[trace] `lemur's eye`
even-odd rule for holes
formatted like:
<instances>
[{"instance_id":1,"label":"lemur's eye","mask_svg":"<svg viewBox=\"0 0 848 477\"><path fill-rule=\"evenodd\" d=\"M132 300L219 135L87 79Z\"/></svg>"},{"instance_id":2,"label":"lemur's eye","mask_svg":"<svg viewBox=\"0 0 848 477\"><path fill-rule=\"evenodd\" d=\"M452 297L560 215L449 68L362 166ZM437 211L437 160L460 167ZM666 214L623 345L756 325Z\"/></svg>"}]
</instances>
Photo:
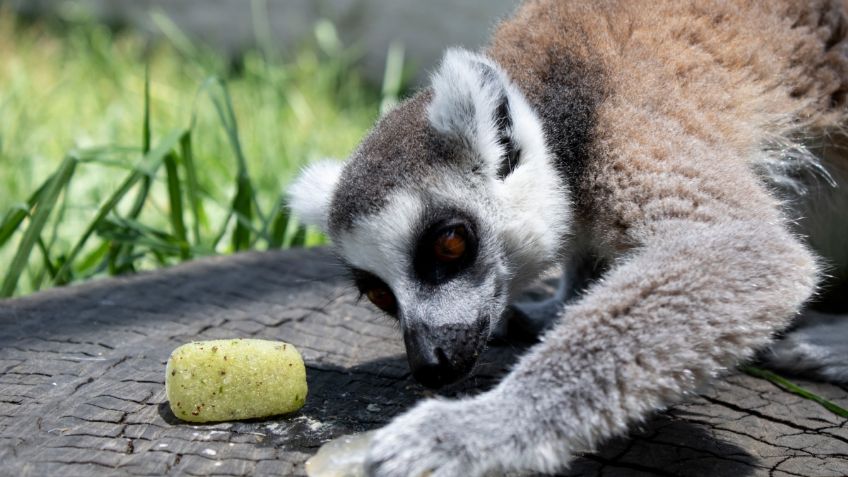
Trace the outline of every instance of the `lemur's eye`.
<instances>
[{"instance_id":1,"label":"lemur's eye","mask_svg":"<svg viewBox=\"0 0 848 477\"><path fill-rule=\"evenodd\" d=\"M432 285L437 285L450 280L462 273L476 260L479 246L473 222L466 218L462 214L456 213L446 219L440 220L433 223L421 234L415 246L414 252L413 266L416 276L425 283Z\"/></svg>"},{"instance_id":2,"label":"lemur's eye","mask_svg":"<svg viewBox=\"0 0 848 477\"><path fill-rule=\"evenodd\" d=\"M389 286L378 277L368 272L359 269L351 268L351 272L355 283L361 294L365 296L376 306L390 315L395 315L397 312L397 301Z\"/></svg>"},{"instance_id":3,"label":"lemur's eye","mask_svg":"<svg viewBox=\"0 0 848 477\"><path fill-rule=\"evenodd\" d=\"M394 296L387 286L376 286L366 290L365 294L370 301L376 306L387 313L394 314L396 310L396 301Z\"/></svg>"},{"instance_id":4,"label":"lemur's eye","mask_svg":"<svg viewBox=\"0 0 848 477\"><path fill-rule=\"evenodd\" d=\"M466 248L467 232L463 224L441 230L434 243L434 258L442 263L452 262L461 258L465 254Z\"/></svg>"}]
</instances>

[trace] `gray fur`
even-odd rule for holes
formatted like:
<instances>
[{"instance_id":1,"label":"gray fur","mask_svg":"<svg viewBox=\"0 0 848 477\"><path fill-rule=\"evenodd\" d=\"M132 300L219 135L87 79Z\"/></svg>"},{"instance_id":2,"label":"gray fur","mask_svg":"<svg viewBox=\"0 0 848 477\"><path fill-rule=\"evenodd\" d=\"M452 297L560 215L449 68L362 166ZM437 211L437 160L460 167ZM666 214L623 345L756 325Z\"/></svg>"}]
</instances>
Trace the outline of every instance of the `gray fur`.
<instances>
[{"instance_id":1,"label":"gray fur","mask_svg":"<svg viewBox=\"0 0 848 477\"><path fill-rule=\"evenodd\" d=\"M848 383L848 322L848 315L827 314L806 310L798 326L762 354L762 358L771 366L789 372L837 382Z\"/></svg>"},{"instance_id":2,"label":"gray fur","mask_svg":"<svg viewBox=\"0 0 848 477\"><path fill-rule=\"evenodd\" d=\"M349 159L333 196L329 216L330 233L350 228L356 218L373 213L383 206L389 193L399 188L409 188L437 172L438 166L446 164L455 154L447 141L427 126L424 109L432 93L425 91L401 104L381 119Z\"/></svg>"},{"instance_id":3,"label":"gray fur","mask_svg":"<svg viewBox=\"0 0 848 477\"><path fill-rule=\"evenodd\" d=\"M591 139L596 123L596 109L606 94L603 71L598 65L593 66L576 58L567 52L550 52L551 58L550 67L544 87L528 98L543 120L546 138L555 157L558 170L569 183L574 191L579 191L580 187L575 187L582 178L594 144Z\"/></svg>"},{"instance_id":4,"label":"gray fur","mask_svg":"<svg viewBox=\"0 0 848 477\"><path fill-rule=\"evenodd\" d=\"M792 161L773 147L812 134L831 142L848 114L837 97L845 89L844 72L848 70L845 4L824 0L811 3L783 2L582 2L559 0L531 0L500 28L487 55L451 50L428 88L382 119L347 163L328 207L330 234L344 261L383 280L399 301L398 317L409 346L439 346L458 362L466 362L499 325L510 299L543 271L558 263L570 270L575 291L562 306L556 301L524 310L539 329L552 309L560 315L499 386L489 392L458 400L427 399L378 432L368 454L369 474L380 477L431 474L435 477L493 475L515 472L556 472L565 468L575 453L584 452L704 385L773 342L817 291L827 290L826 274L845 278L844 250L837 245L845 230L846 210L778 194L788 176L763 174L757 165ZM414 253L431 223L460 214L473 223L481 243L476 261L453 279L433 284L415 274ZM838 319L801 326L774 350L774 364L796 361L830 379L843 379L841 336L848 339L848 325ZM832 174L838 187L826 189L827 203L843 204L845 174ZM825 167L848 168L848 158L835 150L821 154ZM824 259L814 255L798 235L823 249ZM504 174L503 163L513 145L517 155ZM804 162L818 167L818 158L804 154Z\"/></svg>"}]
</instances>

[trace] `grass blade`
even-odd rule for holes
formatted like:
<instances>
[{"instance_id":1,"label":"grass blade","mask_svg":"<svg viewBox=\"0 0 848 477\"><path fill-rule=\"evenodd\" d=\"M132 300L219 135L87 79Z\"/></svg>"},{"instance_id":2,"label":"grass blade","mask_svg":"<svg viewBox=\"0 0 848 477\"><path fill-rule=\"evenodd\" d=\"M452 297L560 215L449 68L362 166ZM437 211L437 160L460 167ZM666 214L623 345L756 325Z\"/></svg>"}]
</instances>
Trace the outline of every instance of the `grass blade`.
<instances>
[{"instance_id":1,"label":"grass blade","mask_svg":"<svg viewBox=\"0 0 848 477\"><path fill-rule=\"evenodd\" d=\"M144 91L143 110L144 108L142 130L142 153L146 154L150 151L151 143L150 109L150 69L148 64L145 68Z\"/></svg>"},{"instance_id":2,"label":"grass blade","mask_svg":"<svg viewBox=\"0 0 848 477\"><path fill-rule=\"evenodd\" d=\"M218 78L214 78L214 83L218 85L222 93L223 101L216 96L212 95L211 98L217 112L220 120L226 132L237 161L237 173L238 177L237 182L237 196L241 193L247 194L245 200L254 208L259 219L264 222L265 218L256 200L255 194L248 171L247 162L241 144L238 129L238 125L228 88L225 82ZM252 214L245 214L244 211L239 211L246 215L252 216Z\"/></svg>"},{"instance_id":3,"label":"grass blade","mask_svg":"<svg viewBox=\"0 0 848 477\"><path fill-rule=\"evenodd\" d=\"M269 248L280 248L283 246L286 232L290 221L289 208L284 195L284 197L280 199L278 208L274 216L270 229Z\"/></svg>"},{"instance_id":4,"label":"grass blade","mask_svg":"<svg viewBox=\"0 0 848 477\"><path fill-rule=\"evenodd\" d=\"M37 243L42 255L45 269L50 278L53 279L56 273L56 268L54 265L50 255L49 248L44 242L43 239L39 236Z\"/></svg>"},{"instance_id":5,"label":"grass blade","mask_svg":"<svg viewBox=\"0 0 848 477\"><path fill-rule=\"evenodd\" d=\"M174 235L178 240L184 244L180 253L180 257L184 260L190 258L186 229L183 216L183 210L181 186L178 173L176 154L170 153L165 156L164 161L166 171L170 210L170 219Z\"/></svg>"},{"instance_id":6,"label":"grass blade","mask_svg":"<svg viewBox=\"0 0 848 477\"><path fill-rule=\"evenodd\" d=\"M142 159L140 163L121 184L118 188L100 207L95 217L86 228L68 255L67 260L57 273L55 280L57 284L67 283L70 278L71 265L90 237L102 222L117 206L122 199L136 183L144 177L150 177L162 162L164 156L174 149L184 131L174 131L164 138L161 142Z\"/></svg>"},{"instance_id":7,"label":"grass blade","mask_svg":"<svg viewBox=\"0 0 848 477\"><path fill-rule=\"evenodd\" d=\"M229 223L233 216L234 215L232 209L230 209L224 219L221 227L219 232L212 241L211 248L216 251L218 246L225 236L228 229Z\"/></svg>"},{"instance_id":8,"label":"grass blade","mask_svg":"<svg viewBox=\"0 0 848 477\"><path fill-rule=\"evenodd\" d=\"M174 47L181 53L183 57L191 60L196 59L200 56L194 44L188 36L180 30L179 26L160 8L155 8L151 14L151 19L156 26Z\"/></svg>"},{"instance_id":9,"label":"grass blade","mask_svg":"<svg viewBox=\"0 0 848 477\"><path fill-rule=\"evenodd\" d=\"M40 238L42 231L62 189L69 183L74 172L77 162L75 157L67 156L64 160L39 199L34 213L11 264L0 289L0 297L9 297L14 293L19 279L28 262L32 249Z\"/></svg>"},{"instance_id":10,"label":"grass blade","mask_svg":"<svg viewBox=\"0 0 848 477\"><path fill-rule=\"evenodd\" d=\"M17 204L8 210L0 226L0 248L4 245L14 233L20 224L28 215L39 199L41 195L54 178L52 174L30 197L25 204Z\"/></svg>"},{"instance_id":11,"label":"grass blade","mask_svg":"<svg viewBox=\"0 0 848 477\"><path fill-rule=\"evenodd\" d=\"M181 159L186 179L186 191L193 219L192 228L193 226L194 243L201 244L201 237L200 230L201 224L206 222L205 214L202 207L202 203L200 197L200 190L193 153L191 139L191 129L184 133L180 140Z\"/></svg>"},{"instance_id":12,"label":"grass blade","mask_svg":"<svg viewBox=\"0 0 848 477\"><path fill-rule=\"evenodd\" d=\"M222 93L223 101L215 95L211 95L212 101L215 107L222 125L226 132L237 161L237 167L240 172L247 170L247 163L242 149L238 131L238 127L231 100L226 84L219 78L214 78L212 83L219 87Z\"/></svg>"},{"instance_id":13,"label":"grass blade","mask_svg":"<svg viewBox=\"0 0 848 477\"><path fill-rule=\"evenodd\" d=\"M829 411L840 417L848 418L848 410L791 382L788 380L770 371L758 367L747 365L739 368L744 372L752 376L767 380L775 384L785 390L817 403Z\"/></svg>"},{"instance_id":14,"label":"grass blade","mask_svg":"<svg viewBox=\"0 0 848 477\"><path fill-rule=\"evenodd\" d=\"M232 212L242 220L236 220L231 239L231 246L234 251L247 250L251 245L251 232L246 223L252 221L254 209L262 222L265 220L256 201L254 189L248 171L247 164L240 141L237 122L229 93L225 83L217 78L213 81L221 90L221 98L215 95L211 95L212 101L222 125L225 130L236 159L237 164L236 193L231 204Z\"/></svg>"},{"instance_id":15,"label":"grass blade","mask_svg":"<svg viewBox=\"0 0 848 477\"><path fill-rule=\"evenodd\" d=\"M78 273L86 277L89 277L104 269L103 261L107 254L110 248L110 244L108 241L104 241L96 248L81 258L77 264L76 269Z\"/></svg>"},{"instance_id":16,"label":"grass blade","mask_svg":"<svg viewBox=\"0 0 848 477\"><path fill-rule=\"evenodd\" d=\"M7 211L0 226L0 248L4 245L14 233L22 222L27 217L28 213L32 206L27 207L28 204L16 204Z\"/></svg>"},{"instance_id":17,"label":"grass blade","mask_svg":"<svg viewBox=\"0 0 848 477\"><path fill-rule=\"evenodd\" d=\"M302 247L306 244L307 234L307 228L303 225L298 225L298 226L289 244L290 247Z\"/></svg>"},{"instance_id":18,"label":"grass blade","mask_svg":"<svg viewBox=\"0 0 848 477\"><path fill-rule=\"evenodd\" d=\"M251 196L252 186L248 177L240 174L237 178L237 191L232 203L232 209L237 218L231 241L233 251L247 250L250 245L251 236L249 227L245 222L249 223L252 218Z\"/></svg>"},{"instance_id":19,"label":"grass blade","mask_svg":"<svg viewBox=\"0 0 848 477\"><path fill-rule=\"evenodd\" d=\"M383 81L382 94L382 100L380 106L381 115L385 114L397 104L403 84L404 48L402 43L395 41L390 44L387 55Z\"/></svg>"},{"instance_id":20,"label":"grass blade","mask_svg":"<svg viewBox=\"0 0 848 477\"><path fill-rule=\"evenodd\" d=\"M145 72L143 109L142 138L142 154L145 155L150 151L151 138L150 115L150 88L149 67L146 67ZM153 173L141 177L141 184L133 205L128 215L132 219L136 219L140 215L149 195ZM120 248L115 257L118 258L133 255L132 245L130 244Z\"/></svg>"},{"instance_id":21,"label":"grass blade","mask_svg":"<svg viewBox=\"0 0 848 477\"><path fill-rule=\"evenodd\" d=\"M150 87L149 68L145 68L144 96L142 134L142 155L148 154L150 150L151 140L150 113ZM149 192L153 174L152 173L143 177L141 187L134 204L128 216L134 219L139 216L147 199Z\"/></svg>"},{"instance_id":22,"label":"grass blade","mask_svg":"<svg viewBox=\"0 0 848 477\"><path fill-rule=\"evenodd\" d=\"M97 230L98 235L110 241L148 247L152 251L160 252L169 255L177 255L187 248L186 244L175 237L162 231L157 230L135 221L118 217L110 217L101 222ZM159 260L164 263L164 255Z\"/></svg>"}]
</instances>

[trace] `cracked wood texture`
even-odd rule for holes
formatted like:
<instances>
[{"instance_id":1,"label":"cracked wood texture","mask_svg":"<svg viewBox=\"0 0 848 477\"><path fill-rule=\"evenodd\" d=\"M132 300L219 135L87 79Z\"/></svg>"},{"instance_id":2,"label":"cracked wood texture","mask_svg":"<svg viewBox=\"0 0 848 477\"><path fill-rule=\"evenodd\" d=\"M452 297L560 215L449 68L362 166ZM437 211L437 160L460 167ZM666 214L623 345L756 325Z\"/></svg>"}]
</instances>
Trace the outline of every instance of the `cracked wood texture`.
<instances>
[{"instance_id":1,"label":"cracked wood texture","mask_svg":"<svg viewBox=\"0 0 848 477\"><path fill-rule=\"evenodd\" d=\"M325 249L251 253L222 258L203 259L167 270L57 289L0 304L0 474L20 476L65 475L304 475L303 463L324 442L339 435L380 426L428 393L410 378L397 325L357 299L357 294L345 282L342 271ZM817 405L753 377L733 373L711 388L635 427L629 436L606 443L597 453L581 456L564 476L848 476L848 422ZM310 391L306 406L296 414L261 420L198 425L180 422L170 413L164 394L164 365L172 349L190 340L248 337L287 341L297 346L305 357ZM453 395L475 392L492 385L522 348L513 345L490 348L475 376L446 393ZM848 390L831 385L801 381L804 387L848 407Z\"/></svg>"}]
</instances>

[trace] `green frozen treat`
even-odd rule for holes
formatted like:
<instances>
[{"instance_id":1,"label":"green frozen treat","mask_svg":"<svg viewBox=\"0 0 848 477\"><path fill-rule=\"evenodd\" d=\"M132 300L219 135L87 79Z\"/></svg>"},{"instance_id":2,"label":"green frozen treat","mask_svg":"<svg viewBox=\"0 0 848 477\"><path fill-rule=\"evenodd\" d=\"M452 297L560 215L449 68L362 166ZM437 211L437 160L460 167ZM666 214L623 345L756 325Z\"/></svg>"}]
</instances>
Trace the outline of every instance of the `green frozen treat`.
<instances>
[{"instance_id":1,"label":"green frozen treat","mask_svg":"<svg viewBox=\"0 0 848 477\"><path fill-rule=\"evenodd\" d=\"M233 420L263 417L296 411L304 405L307 392L305 365L299 353L294 346L286 343L253 339L229 339L195 342L182 345L173 351L166 365L166 393L171 409L175 416L185 421L202 422Z\"/></svg>"}]
</instances>

